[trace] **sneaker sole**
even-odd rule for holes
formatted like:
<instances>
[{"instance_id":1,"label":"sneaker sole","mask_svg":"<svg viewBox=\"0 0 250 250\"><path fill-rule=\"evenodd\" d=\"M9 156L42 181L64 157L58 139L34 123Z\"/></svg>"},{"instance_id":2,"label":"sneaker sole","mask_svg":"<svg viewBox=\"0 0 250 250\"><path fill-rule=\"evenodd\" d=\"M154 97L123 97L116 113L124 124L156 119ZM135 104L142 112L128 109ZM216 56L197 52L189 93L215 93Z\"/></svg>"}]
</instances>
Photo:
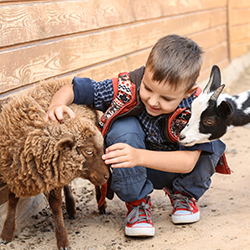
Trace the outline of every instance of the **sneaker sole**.
<instances>
[{"instance_id":1,"label":"sneaker sole","mask_svg":"<svg viewBox=\"0 0 250 250\"><path fill-rule=\"evenodd\" d=\"M190 215L172 215L172 221L174 224L178 224L193 223L199 221L200 217L200 212L197 212L197 213Z\"/></svg>"},{"instance_id":2,"label":"sneaker sole","mask_svg":"<svg viewBox=\"0 0 250 250\"><path fill-rule=\"evenodd\" d=\"M133 228L125 227L125 235L130 236L139 236L143 237L148 236L154 236L155 234L155 228Z\"/></svg>"}]
</instances>

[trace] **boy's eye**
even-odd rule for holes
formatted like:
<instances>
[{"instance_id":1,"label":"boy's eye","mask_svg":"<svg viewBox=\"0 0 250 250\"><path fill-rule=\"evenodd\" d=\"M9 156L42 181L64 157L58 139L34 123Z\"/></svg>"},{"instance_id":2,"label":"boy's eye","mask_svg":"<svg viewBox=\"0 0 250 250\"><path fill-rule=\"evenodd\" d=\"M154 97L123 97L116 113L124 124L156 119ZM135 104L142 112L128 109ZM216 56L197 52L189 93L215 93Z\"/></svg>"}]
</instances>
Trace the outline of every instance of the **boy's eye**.
<instances>
[{"instance_id":1,"label":"boy's eye","mask_svg":"<svg viewBox=\"0 0 250 250\"><path fill-rule=\"evenodd\" d=\"M166 97L162 97L164 100L170 102L171 100L170 99Z\"/></svg>"},{"instance_id":2,"label":"boy's eye","mask_svg":"<svg viewBox=\"0 0 250 250\"><path fill-rule=\"evenodd\" d=\"M144 83L144 86L147 91L151 91L150 87L149 89Z\"/></svg>"}]
</instances>

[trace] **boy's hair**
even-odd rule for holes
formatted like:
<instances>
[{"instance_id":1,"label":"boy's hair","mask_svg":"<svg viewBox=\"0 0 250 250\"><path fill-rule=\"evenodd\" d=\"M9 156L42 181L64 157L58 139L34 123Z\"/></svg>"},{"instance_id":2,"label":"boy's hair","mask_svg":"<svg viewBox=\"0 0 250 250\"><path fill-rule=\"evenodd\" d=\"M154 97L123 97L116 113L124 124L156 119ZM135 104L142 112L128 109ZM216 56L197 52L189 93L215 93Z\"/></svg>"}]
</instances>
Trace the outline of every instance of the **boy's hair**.
<instances>
[{"instance_id":1,"label":"boy's hair","mask_svg":"<svg viewBox=\"0 0 250 250\"><path fill-rule=\"evenodd\" d=\"M201 47L191 39L177 35L168 35L158 40L152 49L149 55L146 65L153 74L153 80L160 82L164 81L166 84L166 82L175 88L180 85L184 83L186 84L186 91L191 89L195 83L199 75L202 63L202 57L203 51Z\"/></svg>"}]
</instances>

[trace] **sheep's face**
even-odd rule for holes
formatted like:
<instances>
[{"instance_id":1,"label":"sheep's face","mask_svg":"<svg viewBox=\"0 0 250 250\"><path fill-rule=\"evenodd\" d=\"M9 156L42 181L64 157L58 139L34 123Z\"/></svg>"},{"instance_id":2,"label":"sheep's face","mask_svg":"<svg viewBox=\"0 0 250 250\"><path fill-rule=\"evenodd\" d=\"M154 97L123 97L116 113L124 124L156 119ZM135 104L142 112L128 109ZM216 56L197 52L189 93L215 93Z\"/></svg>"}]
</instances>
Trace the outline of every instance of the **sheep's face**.
<instances>
[{"instance_id":1,"label":"sheep's face","mask_svg":"<svg viewBox=\"0 0 250 250\"><path fill-rule=\"evenodd\" d=\"M88 120L81 119L80 123L76 118L70 120L70 126L66 123L68 133L64 134L63 138L57 143L56 147L59 153L60 163L60 168L64 168L68 170L63 172L65 172L65 178L68 179L66 175L72 176L72 174L77 172L77 176L82 178L87 179L95 185L102 185L108 180L109 176L109 172L108 167L101 158L104 152L103 145L103 137L100 131Z\"/></svg>"},{"instance_id":2,"label":"sheep's face","mask_svg":"<svg viewBox=\"0 0 250 250\"><path fill-rule=\"evenodd\" d=\"M108 167L104 162L101 157L102 156L104 152L103 147L103 138L100 132L101 131L96 130L95 136L94 134L90 139L89 137L90 142L88 142L84 145L78 148L79 153L80 153L85 157L86 161L86 162L83 163L82 168L80 171L80 177L85 178L89 180L95 185L101 185L105 183L108 179L109 177L109 172Z\"/></svg>"}]
</instances>

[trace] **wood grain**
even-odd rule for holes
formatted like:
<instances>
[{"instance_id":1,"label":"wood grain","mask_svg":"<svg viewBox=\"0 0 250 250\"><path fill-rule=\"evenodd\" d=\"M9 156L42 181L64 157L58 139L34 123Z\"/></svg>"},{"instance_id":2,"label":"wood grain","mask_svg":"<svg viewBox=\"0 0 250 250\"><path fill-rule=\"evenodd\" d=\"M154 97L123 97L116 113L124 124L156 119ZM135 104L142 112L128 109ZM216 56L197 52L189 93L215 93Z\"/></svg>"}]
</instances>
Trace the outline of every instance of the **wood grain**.
<instances>
[{"instance_id":1,"label":"wood grain","mask_svg":"<svg viewBox=\"0 0 250 250\"><path fill-rule=\"evenodd\" d=\"M20 2L20 4L8 5L4 5L0 6L0 47L49 38L58 36L67 35L113 26L125 24L133 22L168 16L177 15L193 11L195 12L209 8L212 3L216 7L225 6L224 1L217 3L214 1L192 1L163 1L159 0L151 1L147 0L146 2L138 1L121 0L89 1L67 1L33 2L33 4Z\"/></svg>"},{"instance_id":2,"label":"wood grain","mask_svg":"<svg viewBox=\"0 0 250 250\"><path fill-rule=\"evenodd\" d=\"M25 46L21 46L14 49L0 51L1 62L0 60L0 92L4 92L42 80L42 79L72 72L80 69L86 67L127 55L147 48L151 48L160 37L173 32L182 35L186 35L202 31L203 30L226 24L226 13L224 9L209 11L162 19L128 25L92 33L75 35L76 36L64 37L45 42L36 43Z\"/></svg>"}]
</instances>

